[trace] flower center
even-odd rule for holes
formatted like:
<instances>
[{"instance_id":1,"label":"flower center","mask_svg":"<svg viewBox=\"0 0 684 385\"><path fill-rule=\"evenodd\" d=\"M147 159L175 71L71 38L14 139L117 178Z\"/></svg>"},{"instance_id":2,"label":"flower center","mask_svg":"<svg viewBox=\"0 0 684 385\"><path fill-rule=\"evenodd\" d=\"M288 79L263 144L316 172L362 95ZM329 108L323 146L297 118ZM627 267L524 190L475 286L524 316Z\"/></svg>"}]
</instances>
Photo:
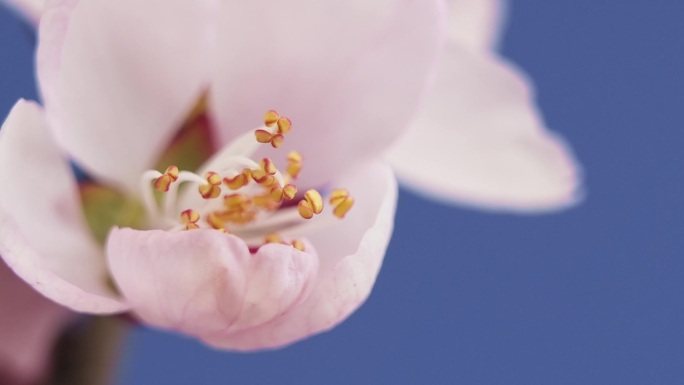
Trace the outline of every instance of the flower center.
<instances>
[{"instance_id":1,"label":"flower center","mask_svg":"<svg viewBox=\"0 0 684 385\"><path fill-rule=\"evenodd\" d=\"M263 127L241 137L228 145L209 162L208 168L197 173L181 170L175 165L168 166L164 172L149 170L143 173L141 180L142 195L145 208L153 226L172 231L183 231L203 228L212 229L241 236L252 248L272 242L289 244L303 251L303 243L296 239L286 242L279 232L301 223L302 219L310 220L324 211L324 198L318 190L310 189L302 194L294 183L302 169L303 161L300 152L292 151L286 156L286 166L283 173L270 158L264 158L257 162L250 158L260 145L268 144L277 149L281 146L292 127L291 121L272 110L265 114ZM331 190L328 196L333 215L340 219L344 217L354 204L354 200L346 189ZM155 190L163 195L158 201L155 197Z\"/></svg>"}]
</instances>

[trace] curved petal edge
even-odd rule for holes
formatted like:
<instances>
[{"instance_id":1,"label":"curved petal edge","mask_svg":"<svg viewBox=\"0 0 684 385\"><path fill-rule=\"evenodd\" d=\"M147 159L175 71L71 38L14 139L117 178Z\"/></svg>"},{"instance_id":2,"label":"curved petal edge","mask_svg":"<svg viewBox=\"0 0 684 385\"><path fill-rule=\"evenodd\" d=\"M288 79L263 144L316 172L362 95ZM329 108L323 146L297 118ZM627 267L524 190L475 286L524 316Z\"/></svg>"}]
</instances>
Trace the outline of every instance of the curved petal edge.
<instances>
[{"instance_id":1,"label":"curved petal edge","mask_svg":"<svg viewBox=\"0 0 684 385\"><path fill-rule=\"evenodd\" d=\"M387 154L401 181L416 191L449 203L476 207L488 210L532 213L559 210L576 204L584 198L582 171L571 149L559 135L547 130L536 105L530 79L511 64L494 55L473 52L451 43L439 71L435 87L409 130Z\"/></svg>"},{"instance_id":2,"label":"curved petal edge","mask_svg":"<svg viewBox=\"0 0 684 385\"><path fill-rule=\"evenodd\" d=\"M125 311L128 307L107 284L107 275L104 257L87 230L82 214L75 181L68 161L52 141L42 110L37 104L20 100L11 111L0 132L0 202L0 254L10 268L20 277L40 293L56 302L77 311L92 313L113 313Z\"/></svg>"}]
</instances>

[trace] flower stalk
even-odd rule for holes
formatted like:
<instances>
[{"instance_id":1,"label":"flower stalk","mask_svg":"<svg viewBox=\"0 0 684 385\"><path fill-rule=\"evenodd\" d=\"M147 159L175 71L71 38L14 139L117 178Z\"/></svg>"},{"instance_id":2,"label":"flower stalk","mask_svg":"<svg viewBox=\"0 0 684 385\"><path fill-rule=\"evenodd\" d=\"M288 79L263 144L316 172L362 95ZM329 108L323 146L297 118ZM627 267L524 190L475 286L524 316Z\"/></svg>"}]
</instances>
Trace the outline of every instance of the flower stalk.
<instances>
[{"instance_id":1,"label":"flower stalk","mask_svg":"<svg viewBox=\"0 0 684 385\"><path fill-rule=\"evenodd\" d=\"M51 375L42 385L110 385L114 383L114 376L119 359L121 350L129 327L125 321L116 317L90 317L79 326L65 333L59 341L54 352L54 367Z\"/></svg>"}]
</instances>

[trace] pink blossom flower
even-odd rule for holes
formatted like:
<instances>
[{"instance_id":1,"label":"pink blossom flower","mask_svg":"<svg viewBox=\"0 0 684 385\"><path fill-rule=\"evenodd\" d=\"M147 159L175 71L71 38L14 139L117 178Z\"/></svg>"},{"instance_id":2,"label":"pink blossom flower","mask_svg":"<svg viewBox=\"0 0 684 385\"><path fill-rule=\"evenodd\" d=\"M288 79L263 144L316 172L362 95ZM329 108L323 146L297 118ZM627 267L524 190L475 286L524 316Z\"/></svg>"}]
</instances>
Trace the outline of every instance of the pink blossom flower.
<instances>
[{"instance_id":1,"label":"pink blossom flower","mask_svg":"<svg viewBox=\"0 0 684 385\"><path fill-rule=\"evenodd\" d=\"M265 0L248 2L205 0L190 2L120 0L115 2L62 0L47 4L40 26L37 64L44 107L20 100L0 131L0 182L4 187L0 194L0 253L11 268L43 295L76 311L103 315L131 311L147 324L186 333L217 347L242 350L278 347L331 328L351 314L368 297L380 267L391 232L396 198L396 181L380 156L407 126L412 126L388 156L405 182L440 197L494 208L537 210L567 205L576 199L578 176L569 151L540 125L526 81L514 73L473 37L449 38L434 88L427 93L427 103L418 111L442 44L442 1L355 0L338 3L303 0L283 4ZM92 175L95 182L77 185L65 153ZM289 154L287 171L281 172L270 163L280 152ZM275 107L292 120L270 114L260 123L263 112ZM168 159L179 160L193 167L171 168ZM302 153L301 175L297 175L298 156L292 150ZM331 201L329 209L320 212L323 197ZM295 181L298 194L287 189ZM280 202L292 194L293 204Z\"/></svg>"},{"instance_id":2,"label":"pink blossom flower","mask_svg":"<svg viewBox=\"0 0 684 385\"><path fill-rule=\"evenodd\" d=\"M0 384L31 384L39 380L46 374L45 370L48 366L48 359L56 338L61 330L70 319L71 315L69 311L42 296L21 280L6 266L4 262L0 261L0 302L2 306L0 313Z\"/></svg>"},{"instance_id":3,"label":"pink blossom flower","mask_svg":"<svg viewBox=\"0 0 684 385\"><path fill-rule=\"evenodd\" d=\"M40 22L37 65L44 108L32 102L18 101L0 132L0 254L13 271L45 296L75 311L98 314L131 312L147 324L188 334L216 347L242 350L278 347L333 327L357 308L370 293L391 234L396 198L396 184L392 172L379 157L414 113L440 47L443 13L438 1L350 1L333 3L305 0L284 3L267 1L65 1L48 4ZM67 158L74 159L94 180L78 186ZM288 118L273 112L263 113L274 106ZM287 167L273 166L287 156Z\"/></svg>"}]
</instances>

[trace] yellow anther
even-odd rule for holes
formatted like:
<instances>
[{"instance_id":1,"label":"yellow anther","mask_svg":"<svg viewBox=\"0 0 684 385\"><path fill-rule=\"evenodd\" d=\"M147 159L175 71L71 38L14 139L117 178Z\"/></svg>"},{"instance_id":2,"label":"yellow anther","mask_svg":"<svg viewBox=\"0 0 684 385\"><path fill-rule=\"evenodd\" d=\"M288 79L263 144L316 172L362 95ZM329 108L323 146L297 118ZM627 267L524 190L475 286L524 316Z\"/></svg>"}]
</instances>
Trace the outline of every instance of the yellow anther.
<instances>
[{"instance_id":1,"label":"yellow anther","mask_svg":"<svg viewBox=\"0 0 684 385\"><path fill-rule=\"evenodd\" d=\"M303 158L302 159L302 155L297 151L292 151L288 154L287 159L287 161L291 163L301 163Z\"/></svg>"},{"instance_id":2,"label":"yellow anther","mask_svg":"<svg viewBox=\"0 0 684 385\"><path fill-rule=\"evenodd\" d=\"M290 184L288 184L281 188L281 187L277 185L272 188L269 193L272 199L276 202L280 202L284 199L290 200L294 198L297 192L297 186Z\"/></svg>"},{"instance_id":3,"label":"yellow anther","mask_svg":"<svg viewBox=\"0 0 684 385\"><path fill-rule=\"evenodd\" d=\"M198 213L196 211L189 209L190 210L186 210L181 213L181 219L183 223L184 224L195 223L199 221L200 217Z\"/></svg>"},{"instance_id":4,"label":"yellow anther","mask_svg":"<svg viewBox=\"0 0 684 385\"><path fill-rule=\"evenodd\" d=\"M285 117L282 117L277 120L277 132L280 134L286 134L291 131L292 124L290 120L291 119L289 119Z\"/></svg>"},{"instance_id":5,"label":"yellow anther","mask_svg":"<svg viewBox=\"0 0 684 385\"><path fill-rule=\"evenodd\" d=\"M303 200L299 202L298 207L298 211L301 217L305 219L309 219L313 218L314 214L314 212L313 208L310 203L305 200Z\"/></svg>"},{"instance_id":6,"label":"yellow anther","mask_svg":"<svg viewBox=\"0 0 684 385\"><path fill-rule=\"evenodd\" d=\"M256 217L256 212L248 210L249 211L225 211L218 214L220 219L226 222L240 224L248 223L254 221Z\"/></svg>"},{"instance_id":7,"label":"yellow anther","mask_svg":"<svg viewBox=\"0 0 684 385\"><path fill-rule=\"evenodd\" d=\"M196 211L189 209L190 210L186 210L181 213L181 219L184 225L186 230L198 229L200 227L195 223L199 221L200 217L198 213Z\"/></svg>"},{"instance_id":8,"label":"yellow anther","mask_svg":"<svg viewBox=\"0 0 684 385\"><path fill-rule=\"evenodd\" d=\"M178 179L179 172L179 168L174 165L170 165L166 170L160 177L156 179L154 183L154 187L157 191L164 192L168 191L172 183Z\"/></svg>"},{"instance_id":9,"label":"yellow anther","mask_svg":"<svg viewBox=\"0 0 684 385\"><path fill-rule=\"evenodd\" d=\"M272 234L268 234L265 238L265 243L283 243L283 239L279 235L275 233L270 233Z\"/></svg>"},{"instance_id":10,"label":"yellow anther","mask_svg":"<svg viewBox=\"0 0 684 385\"><path fill-rule=\"evenodd\" d=\"M169 191L169 189L173 181L172 177L169 176L164 174L155 180L154 185L154 189L161 192L165 192Z\"/></svg>"},{"instance_id":11,"label":"yellow anther","mask_svg":"<svg viewBox=\"0 0 684 385\"><path fill-rule=\"evenodd\" d=\"M251 171L248 169L244 169L243 171L232 178L227 177L223 179L224 184L225 184L232 190L237 190L243 187L248 184L251 176Z\"/></svg>"},{"instance_id":12,"label":"yellow anther","mask_svg":"<svg viewBox=\"0 0 684 385\"><path fill-rule=\"evenodd\" d=\"M288 161L287 174L293 179L297 178L302 166L302 157L300 153L296 151L292 151L288 154L287 161Z\"/></svg>"},{"instance_id":13,"label":"yellow anther","mask_svg":"<svg viewBox=\"0 0 684 385\"><path fill-rule=\"evenodd\" d=\"M278 121L280 119L280 115L274 110L270 110L265 113L264 119L264 123L267 127L271 127L275 125Z\"/></svg>"},{"instance_id":14,"label":"yellow anther","mask_svg":"<svg viewBox=\"0 0 684 385\"><path fill-rule=\"evenodd\" d=\"M354 204L354 198L350 196L348 191L344 189L337 189L332 192L329 200L330 204L334 206L333 214L340 219L344 217Z\"/></svg>"},{"instance_id":15,"label":"yellow anther","mask_svg":"<svg viewBox=\"0 0 684 385\"><path fill-rule=\"evenodd\" d=\"M292 246L296 249L302 251L304 251L305 248L303 242L300 240L293 240L291 243Z\"/></svg>"},{"instance_id":16,"label":"yellow anther","mask_svg":"<svg viewBox=\"0 0 684 385\"><path fill-rule=\"evenodd\" d=\"M209 185L215 186L219 186L221 183L221 176L214 172L208 172L204 175Z\"/></svg>"},{"instance_id":17,"label":"yellow anther","mask_svg":"<svg viewBox=\"0 0 684 385\"><path fill-rule=\"evenodd\" d=\"M316 214L320 214L323 209L323 200L319 192L312 189L307 191L304 195L304 199L299 202L298 207L298 211L301 217L305 219L310 219Z\"/></svg>"},{"instance_id":18,"label":"yellow anther","mask_svg":"<svg viewBox=\"0 0 684 385\"><path fill-rule=\"evenodd\" d=\"M284 141L284 136L279 133L273 134L265 130L258 129L260 130L255 130L255 134L256 140L260 143L270 143L273 148L279 148Z\"/></svg>"},{"instance_id":19,"label":"yellow anther","mask_svg":"<svg viewBox=\"0 0 684 385\"><path fill-rule=\"evenodd\" d=\"M219 197L221 193L221 189L219 186L215 186L208 184L203 184L205 185L200 185L198 189L201 195L204 199L214 199Z\"/></svg>"},{"instance_id":20,"label":"yellow anther","mask_svg":"<svg viewBox=\"0 0 684 385\"><path fill-rule=\"evenodd\" d=\"M224 196L224 205L227 209L232 210L245 210L250 208L252 204L252 200L247 195L241 194L232 194Z\"/></svg>"},{"instance_id":21,"label":"yellow anther","mask_svg":"<svg viewBox=\"0 0 684 385\"><path fill-rule=\"evenodd\" d=\"M305 192L304 198L310 205L315 215L316 214L320 214L323 209L323 200L320 194L317 190L312 189Z\"/></svg>"},{"instance_id":22,"label":"yellow anther","mask_svg":"<svg viewBox=\"0 0 684 385\"><path fill-rule=\"evenodd\" d=\"M347 190L343 189L337 189L333 191L332 192L329 199L329 203L332 205L336 205L340 203L345 200L349 196L349 192Z\"/></svg>"},{"instance_id":23,"label":"yellow anther","mask_svg":"<svg viewBox=\"0 0 684 385\"><path fill-rule=\"evenodd\" d=\"M256 139L259 143L270 143L273 137L273 134L265 130L260 129L255 131L255 135Z\"/></svg>"},{"instance_id":24,"label":"yellow anther","mask_svg":"<svg viewBox=\"0 0 684 385\"><path fill-rule=\"evenodd\" d=\"M283 199L283 189L279 186L274 186L269 192L270 197L276 202L280 203Z\"/></svg>"},{"instance_id":25,"label":"yellow anther","mask_svg":"<svg viewBox=\"0 0 684 385\"><path fill-rule=\"evenodd\" d=\"M346 197L343 201L336 205L333 211L333 214L337 217L341 219L344 218L347 213L352 207L354 204L354 198L350 197Z\"/></svg>"},{"instance_id":26,"label":"yellow anther","mask_svg":"<svg viewBox=\"0 0 684 385\"><path fill-rule=\"evenodd\" d=\"M270 142L273 148L279 148L282 144L284 141L284 136L281 134L276 134L274 135L273 135Z\"/></svg>"},{"instance_id":27,"label":"yellow anther","mask_svg":"<svg viewBox=\"0 0 684 385\"><path fill-rule=\"evenodd\" d=\"M214 229L219 230L224 230L225 226L224 222L216 212L213 212L208 215L206 220L209 225Z\"/></svg>"},{"instance_id":28,"label":"yellow anther","mask_svg":"<svg viewBox=\"0 0 684 385\"><path fill-rule=\"evenodd\" d=\"M260 163L262 170L271 175L273 175L276 173L277 169L275 165L271 159L267 158L263 158Z\"/></svg>"},{"instance_id":29,"label":"yellow anther","mask_svg":"<svg viewBox=\"0 0 684 385\"><path fill-rule=\"evenodd\" d=\"M166 172L165 170L164 174L169 176L175 182L178 178L179 174L179 170L177 166L173 165L167 167Z\"/></svg>"},{"instance_id":30,"label":"yellow anther","mask_svg":"<svg viewBox=\"0 0 684 385\"><path fill-rule=\"evenodd\" d=\"M220 189L221 181L221 176L214 172L206 172L205 177L207 184L199 185L199 191L201 195L204 199L214 199L218 197L221 193L221 187Z\"/></svg>"},{"instance_id":31,"label":"yellow anther","mask_svg":"<svg viewBox=\"0 0 684 385\"><path fill-rule=\"evenodd\" d=\"M278 202L275 202L269 194L263 194L257 195L252 197L254 205L263 209L270 211L277 209L279 206Z\"/></svg>"},{"instance_id":32,"label":"yellow anther","mask_svg":"<svg viewBox=\"0 0 684 385\"><path fill-rule=\"evenodd\" d=\"M263 186L269 187L275 183L278 183L274 176L270 174L264 170L261 169L251 170L251 175L253 180L259 184Z\"/></svg>"},{"instance_id":33,"label":"yellow anther","mask_svg":"<svg viewBox=\"0 0 684 385\"><path fill-rule=\"evenodd\" d=\"M291 184L288 184L283 187L283 197L288 200L292 199L296 196L297 192L297 188L296 186Z\"/></svg>"}]
</instances>

